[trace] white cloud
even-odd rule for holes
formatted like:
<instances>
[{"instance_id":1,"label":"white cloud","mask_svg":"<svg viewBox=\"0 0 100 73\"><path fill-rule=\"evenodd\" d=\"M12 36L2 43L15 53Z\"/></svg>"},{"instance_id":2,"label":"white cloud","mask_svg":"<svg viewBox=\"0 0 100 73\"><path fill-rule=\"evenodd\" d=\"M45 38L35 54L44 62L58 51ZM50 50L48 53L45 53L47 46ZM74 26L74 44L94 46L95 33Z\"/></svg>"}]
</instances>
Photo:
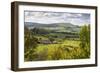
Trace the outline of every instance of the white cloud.
<instances>
[{"instance_id":1,"label":"white cloud","mask_svg":"<svg viewBox=\"0 0 100 73\"><path fill-rule=\"evenodd\" d=\"M75 13L66 13L68 12L64 13L66 12L62 13L58 12L59 13L55 12L25 12L25 22L34 22L47 24L54 23L72 23L78 25L87 24L85 23L89 24L90 22L89 23L90 19L90 15L89 14Z\"/></svg>"}]
</instances>

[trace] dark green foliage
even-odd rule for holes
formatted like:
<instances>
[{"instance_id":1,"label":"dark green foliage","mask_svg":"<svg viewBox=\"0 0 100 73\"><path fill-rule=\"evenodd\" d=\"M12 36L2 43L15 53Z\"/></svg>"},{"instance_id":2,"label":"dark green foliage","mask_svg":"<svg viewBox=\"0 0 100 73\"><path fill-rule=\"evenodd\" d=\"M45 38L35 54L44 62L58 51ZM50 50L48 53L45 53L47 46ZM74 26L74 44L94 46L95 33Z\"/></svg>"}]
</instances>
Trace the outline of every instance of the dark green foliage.
<instances>
[{"instance_id":1,"label":"dark green foliage","mask_svg":"<svg viewBox=\"0 0 100 73\"><path fill-rule=\"evenodd\" d=\"M90 26L88 25L89 26L84 25L84 27L83 25L80 31L80 47L83 48L86 53L85 55L88 56L90 55Z\"/></svg>"},{"instance_id":2,"label":"dark green foliage","mask_svg":"<svg viewBox=\"0 0 100 73\"><path fill-rule=\"evenodd\" d=\"M30 30L34 33L32 34L48 34L50 31L47 30L42 28L34 28Z\"/></svg>"},{"instance_id":3,"label":"dark green foliage","mask_svg":"<svg viewBox=\"0 0 100 73\"><path fill-rule=\"evenodd\" d=\"M24 47L25 57L27 59L32 60L33 57L32 57L34 53L34 50L33 49L37 47L37 44L38 40L33 36L31 31L29 31L25 26L24 37L24 43L25 49Z\"/></svg>"}]
</instances>

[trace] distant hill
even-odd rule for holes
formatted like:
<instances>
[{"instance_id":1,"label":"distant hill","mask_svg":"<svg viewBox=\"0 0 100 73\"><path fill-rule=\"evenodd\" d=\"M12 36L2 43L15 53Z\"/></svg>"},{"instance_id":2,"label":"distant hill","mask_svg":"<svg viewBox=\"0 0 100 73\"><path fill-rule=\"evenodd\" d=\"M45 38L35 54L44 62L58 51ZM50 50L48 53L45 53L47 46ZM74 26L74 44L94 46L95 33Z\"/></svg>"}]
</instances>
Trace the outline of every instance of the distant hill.
<instances>
[{"instance_id":1,"label":"distant hill","mask_svg":"<svg viewBox=\"0 0 100 73\"><path fill-rule=\"evenodd\" d=\"M29 22L25 22L25 26L30 29L36 28L40 28L49 30L53 30L57 32L79 32L80 28L80 26L69 23L57 23L47 24L37 23Z\"/></svg>"}]
</instances>

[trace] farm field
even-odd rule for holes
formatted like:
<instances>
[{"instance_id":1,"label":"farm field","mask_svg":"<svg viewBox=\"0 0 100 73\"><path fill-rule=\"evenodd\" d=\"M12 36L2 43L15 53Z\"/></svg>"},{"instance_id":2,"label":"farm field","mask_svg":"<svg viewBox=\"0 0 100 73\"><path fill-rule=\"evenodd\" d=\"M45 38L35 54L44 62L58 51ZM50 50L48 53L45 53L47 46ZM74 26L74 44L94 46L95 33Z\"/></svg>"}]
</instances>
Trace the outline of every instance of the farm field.
<instances>
[{"instance_id":1,"label":"farm field","mask_svg":"<svg viewBox=\"0 0 100 73\"><path fill-rule=\"evenodd\" d=\"M42 44L38 44L38 45L34 50L34 48L30 51L33 51L33 55L30 56L32 56L32 60L36 61L43 60L56 60L71 59L84 59L89 58L90 53L86 52L87 51L79 47L80 41L70 40L65 40L65 42L64 40L62 44L45 44L47 45ZM28 61L29 59L30 58L25 58L25 61Z\"/></svg>"}]
</instances>

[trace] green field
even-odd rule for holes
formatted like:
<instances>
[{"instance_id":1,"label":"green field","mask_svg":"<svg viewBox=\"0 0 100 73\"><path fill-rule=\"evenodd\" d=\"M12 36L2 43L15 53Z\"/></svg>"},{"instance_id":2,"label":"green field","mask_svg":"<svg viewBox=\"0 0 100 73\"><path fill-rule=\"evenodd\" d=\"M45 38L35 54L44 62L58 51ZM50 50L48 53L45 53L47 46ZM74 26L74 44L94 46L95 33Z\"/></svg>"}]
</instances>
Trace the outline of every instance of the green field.
<instances>
[{"instance_id":1,"label":"green field","mask_svg":"<svg viewBox=\"0 0 100 73\"><path fill-rule=\"evenodd\" d=\"M80 41L75 41L75 40L65 40L65 41L64 40L62 44L46 44L45 46L44 44L38 44L38 46L36 48L32 48L30 52L29 51L25 54L26 56L29 55L29 52L31 54L31 58L27 57L25 58L25 61L31 61L31 59L33 60L38 61L38 60L63 60L63 59L85 59L85 58L89 58L90 55L90 53L87 52L87 50L85 50L79 47ZM30 52L32 52L32 54ZM33 52L32 51L33 51Z\"/></svg>"}]
</instances>

